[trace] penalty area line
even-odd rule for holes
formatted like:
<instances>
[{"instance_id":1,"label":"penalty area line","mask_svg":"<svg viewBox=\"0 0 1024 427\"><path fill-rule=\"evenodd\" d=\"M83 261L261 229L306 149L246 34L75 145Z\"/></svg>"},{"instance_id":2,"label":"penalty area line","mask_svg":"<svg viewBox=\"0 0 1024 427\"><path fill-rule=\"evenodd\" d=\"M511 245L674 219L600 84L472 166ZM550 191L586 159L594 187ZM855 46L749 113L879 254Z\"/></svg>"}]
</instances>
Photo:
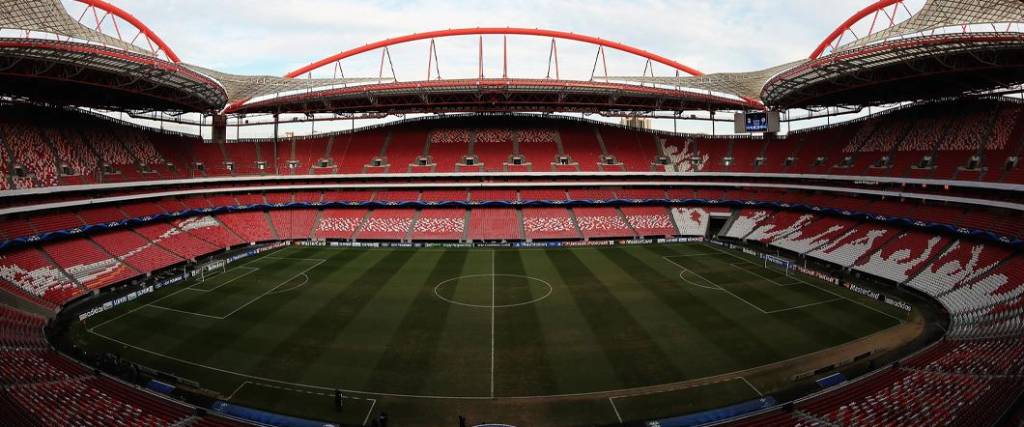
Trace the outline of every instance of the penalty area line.
<instances>
[{"instance_id":1,"label":"penalty area line","mask_svg":"<svg viewBox=\"0 0 1024 427\"><path fill-rule=\"evenodd\" d=\"M608 400L611 405L617 419L619 423L623 423L623 420L618 409L614 402L614 395L613 397L609 397Z\"/></svg>"},{"instance_id":2,"label":"penalty area line","mask_svg":"<svg viewBox=\"0 0 1024 427\"><path fill-rule=\"evenodd\" d=\"M813 283L809 282L798 276L794 276L798 281L812 287L832 295L836 297L841 298L888 317L898 321L901 325L907 321L905 320L884 312L861 302L837 293ZM760 267L760 265L728 251L709 245L709 247L722 253L750 264Z\"/></svg>"}]
</instances>

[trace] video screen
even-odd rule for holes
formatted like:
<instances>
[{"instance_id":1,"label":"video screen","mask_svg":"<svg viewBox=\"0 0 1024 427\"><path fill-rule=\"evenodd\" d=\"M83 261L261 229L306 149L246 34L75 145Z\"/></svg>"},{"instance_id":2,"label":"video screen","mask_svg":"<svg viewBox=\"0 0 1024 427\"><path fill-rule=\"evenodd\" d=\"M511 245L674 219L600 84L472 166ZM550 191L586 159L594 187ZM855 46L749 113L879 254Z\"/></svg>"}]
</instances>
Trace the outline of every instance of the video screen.
<instances>
[{"instance_id":1,"label":"video screen","mask_svg":"<svg viewBox=\"0 0 1024 427\"><path fill-rule=\"evenodd\" d=\"M769 126L767 113L748 113L745 118L745 130L748 132L766 132Z\"/></svg>"}]
</instances>

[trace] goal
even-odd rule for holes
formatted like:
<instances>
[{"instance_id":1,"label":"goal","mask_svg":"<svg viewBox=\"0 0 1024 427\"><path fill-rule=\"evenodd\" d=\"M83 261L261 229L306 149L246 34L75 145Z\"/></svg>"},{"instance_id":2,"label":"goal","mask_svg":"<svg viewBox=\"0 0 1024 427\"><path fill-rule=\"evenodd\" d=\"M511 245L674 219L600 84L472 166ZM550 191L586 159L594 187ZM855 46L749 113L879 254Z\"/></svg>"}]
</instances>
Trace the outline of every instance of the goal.
<instances>
[{"instance_id":1,"label":"goal","mask_svg":"<svg viewBox=\"0 0 1024 427\"><path fill-rule=\"evenodd\" d=\"M771 266L775 266L779 268L784 269L786 276L790 276L792 271L796 269L796 264L793 262L787 259L770 255L765 255L763 259L764 259L764 268L767 269Z\"/></svg>"},{"instance_id":2,"label":"goal","mask_svg":"<svg viewBox=\"0 0 1024 427\"><path fill-rule=\"evenodd\" d=\"M221 260L215 260L203 264L199 266L195 274L199 276L198 282L203 283L207 278L226 272L227 261Z\"/></svg>"}]
</instances>

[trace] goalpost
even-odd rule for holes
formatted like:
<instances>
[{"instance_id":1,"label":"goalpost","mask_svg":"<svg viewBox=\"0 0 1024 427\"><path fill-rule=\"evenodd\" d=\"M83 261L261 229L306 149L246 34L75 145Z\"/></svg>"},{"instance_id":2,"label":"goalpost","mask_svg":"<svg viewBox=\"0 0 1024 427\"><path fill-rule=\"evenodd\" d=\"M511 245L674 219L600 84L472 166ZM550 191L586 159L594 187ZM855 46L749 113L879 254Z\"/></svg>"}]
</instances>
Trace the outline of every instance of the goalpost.
<instances>
[{"instance_id":1,"label":"goalpost","mask_svg":"<svg viewBox=\"0 0 1024 427\"><path fill-rule=\"evenodd\" d=\"M198 266L198 270L195 274L199 276L198 282L203 283L209 277L226 272L227 262L224 260L213 260Z\"/></svg>"},{"instance_id":2,"label":"goalpost","mask_svg":"<svg viewBox=\"0 0 1024 427\"><path fill-rule=\"evenodd\" d=\"M787 259L770 255L765 255L763 259L764 259L764 268L768 269L770 265L773 265L784 269L787 277L790 276L792 271L795 270L796 266L794 262Z\"/></svg>"}]
</instances>

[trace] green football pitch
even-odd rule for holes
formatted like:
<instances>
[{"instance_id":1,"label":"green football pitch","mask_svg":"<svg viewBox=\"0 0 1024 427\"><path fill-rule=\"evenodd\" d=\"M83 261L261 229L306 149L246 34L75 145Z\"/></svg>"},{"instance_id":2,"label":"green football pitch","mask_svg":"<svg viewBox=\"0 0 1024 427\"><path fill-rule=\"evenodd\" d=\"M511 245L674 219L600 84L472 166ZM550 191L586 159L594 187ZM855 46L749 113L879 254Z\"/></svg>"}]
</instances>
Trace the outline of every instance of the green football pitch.
<instances>
[{"instance_id":1,"label":"green football pitch","mask_svg":"<svg viewBox=\"0 0 1024 427\"><path fill-rule=\"evenodd\" d=\"M360 425L384 411L396 425L456 425L457 415L466 415L472 423L499 422L521 425L593 425L686 413L756 398L780 387L780 380L756 368L788 363L905 324L906 314L835 286L765 266L755 258L702 243L553 249L380 249L289 247L231 264L225 272L205 279L169 287L74 326L75 339L88 350L113 352L148 367L191 379L232 402L314 419ZM345 391L342 411L333 408L333 389Z\"/></svg>"}]
</instances>

